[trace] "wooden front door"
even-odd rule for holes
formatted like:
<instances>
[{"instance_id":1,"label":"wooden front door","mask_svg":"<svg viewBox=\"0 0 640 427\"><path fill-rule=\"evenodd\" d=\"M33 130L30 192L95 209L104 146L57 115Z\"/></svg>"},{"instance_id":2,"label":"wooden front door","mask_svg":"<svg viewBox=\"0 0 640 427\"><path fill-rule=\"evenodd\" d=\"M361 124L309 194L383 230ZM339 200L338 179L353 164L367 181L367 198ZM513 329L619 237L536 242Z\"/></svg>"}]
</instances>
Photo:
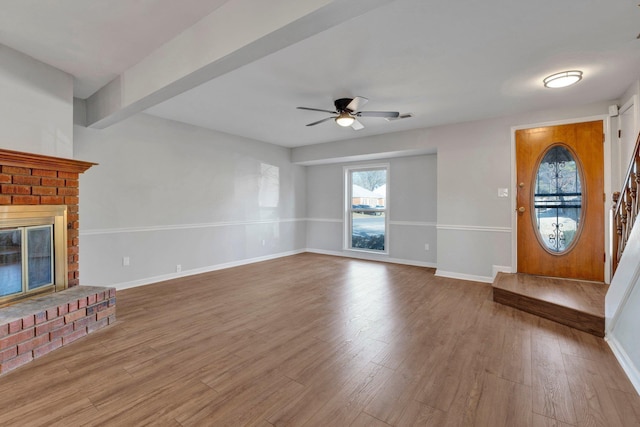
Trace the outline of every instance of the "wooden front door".
<instances>
[{"instance_id":1,"label":"wooden front door","mask_svg":"<svg viewBox=\"0 0 640 427\"><path fill-rule=\"evenodd\" d=\"M590 122L520 130L516 131L517 200L517 252L518 272L538 275L597 281L604 281L604 158L602 121Z\"/></svg>"}]
</instances>

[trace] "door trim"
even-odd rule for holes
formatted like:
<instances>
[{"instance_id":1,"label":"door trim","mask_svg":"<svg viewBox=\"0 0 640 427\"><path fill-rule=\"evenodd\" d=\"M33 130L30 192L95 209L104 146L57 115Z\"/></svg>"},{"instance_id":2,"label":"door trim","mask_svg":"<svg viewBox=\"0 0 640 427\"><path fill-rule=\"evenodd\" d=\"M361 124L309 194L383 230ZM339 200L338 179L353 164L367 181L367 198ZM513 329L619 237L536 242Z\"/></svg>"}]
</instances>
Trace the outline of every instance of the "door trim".
<instances>
[{"instance_id":1,"label":"door trim","mask_svg":"<svg viewBox=\"0 0 640 427\"><path fill-rule=\"evenodd\" d=\"M631 147L635 146L636 139L640 129L638 125L637 117L639 116L638 95L634 94L623 106L619 108L619 113L616 121L612 122L617 125L618 129L623 129L623 116L627 111L631 110L631 118L633 129L631 137L627 140ZM613 184L617 187L616 191L622 187L622 182L626 179L625 175L629 166L630 159L627 160L625 165L623 161L622 142L626 137L623 133L622 140L618 140L617 153L612 153L616 158L614 163L618 169L615 180L613 180Z\"/></svg>"},{"instance_id":2,"label":"door trim","mask_svg":"<svg viewBox=\"0 0 640 427\"><path fill-rule=\"evenodd\" d=\"M605 204L604 225L604 245L606 257L604 276L605 283L609 284L611 273L610 265L611 249L611 239L610 212L612 189L612 182L611 178L612 174L611 165L612 158L611 145L611 118L608 114L598 115L555 121L540 122L513 126L511 128L511 142L510 146L511 152L511 223L512 237L511 241L512 247L512 257L511 272L517 272L517 232L516 193L517 189L516 152L515 145L516 141L515 134L517 130L562 125L601 120L603 122L604 142L604 191L607 196Z\"/></svg>"}]
</instances>

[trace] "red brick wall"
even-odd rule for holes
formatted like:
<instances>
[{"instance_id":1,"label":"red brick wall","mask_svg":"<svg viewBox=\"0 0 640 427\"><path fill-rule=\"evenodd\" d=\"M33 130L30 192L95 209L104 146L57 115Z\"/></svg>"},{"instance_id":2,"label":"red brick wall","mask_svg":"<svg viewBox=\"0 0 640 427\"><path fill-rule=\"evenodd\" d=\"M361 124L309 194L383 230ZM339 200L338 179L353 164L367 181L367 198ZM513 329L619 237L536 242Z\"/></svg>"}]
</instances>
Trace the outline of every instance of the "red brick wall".
<instances>
[{"instance_id":1,"label":"red brick wall","mask_svg":"<svg viewBox=\"0 0 640 427\"><path fill-rule=\"evenodd\" d=\"M0 205L67 205L67 218L68 222L67 239L68 271L68 287L79 285L79 216L78 212L79 194L79 173L73 172L50 170L2 165L0 171Z\"/></svg>"},{"instance_id":2,"label":"red brick wall","mask_svg":"<svg viewBox=\"0 0 640 427\"><path fill-rule=\"evenodd\" d=\"M103 328L114 323L116 319L116 288L79 287L75 289L83 292L79 297L75 292L62 302L59 299L48 301L47 297L40 297L35 301L41 301L39 309L33 312L22 313L19 317L0 323L0 375L10 371L90 333Z\"/></svg>"}]
</instances>

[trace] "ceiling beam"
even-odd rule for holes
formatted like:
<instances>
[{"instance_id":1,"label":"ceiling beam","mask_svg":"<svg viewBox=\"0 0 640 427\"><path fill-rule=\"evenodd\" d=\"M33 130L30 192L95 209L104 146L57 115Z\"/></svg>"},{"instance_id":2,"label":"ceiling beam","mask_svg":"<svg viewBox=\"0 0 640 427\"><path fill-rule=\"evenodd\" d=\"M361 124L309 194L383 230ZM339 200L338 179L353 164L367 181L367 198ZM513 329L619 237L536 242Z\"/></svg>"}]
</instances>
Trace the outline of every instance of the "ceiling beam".
<instances>
[{"instance_id":1,"label":"ceiling beam","mask_svg":"<svg viewBox=\"0 0 640 427\"><path fill-rule=\"evenodd\" d=\"M394 0L269 0L234 0L228 2L128 69L87 99L87 125L100 130L208 81L328 29Z\"/></svg>"}]
</instances>

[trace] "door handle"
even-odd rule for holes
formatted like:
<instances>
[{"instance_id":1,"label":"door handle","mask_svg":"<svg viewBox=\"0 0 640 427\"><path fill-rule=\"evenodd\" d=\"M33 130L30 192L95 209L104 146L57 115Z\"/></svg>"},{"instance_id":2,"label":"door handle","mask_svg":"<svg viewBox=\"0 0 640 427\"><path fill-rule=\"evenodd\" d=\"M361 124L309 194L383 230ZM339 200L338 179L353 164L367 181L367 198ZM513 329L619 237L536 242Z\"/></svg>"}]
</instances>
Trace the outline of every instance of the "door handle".
<instances>
[{"instance_id":1,"label":"door handle","mask_svg":"<svg viewBox=\"0 0 640 427\"><path fill-rule=\"evenodd\" d=\"M524 213L525 211L525 207L522 206L520 207L516 210L520 213Z\"/></svg>"}]
</instances>

